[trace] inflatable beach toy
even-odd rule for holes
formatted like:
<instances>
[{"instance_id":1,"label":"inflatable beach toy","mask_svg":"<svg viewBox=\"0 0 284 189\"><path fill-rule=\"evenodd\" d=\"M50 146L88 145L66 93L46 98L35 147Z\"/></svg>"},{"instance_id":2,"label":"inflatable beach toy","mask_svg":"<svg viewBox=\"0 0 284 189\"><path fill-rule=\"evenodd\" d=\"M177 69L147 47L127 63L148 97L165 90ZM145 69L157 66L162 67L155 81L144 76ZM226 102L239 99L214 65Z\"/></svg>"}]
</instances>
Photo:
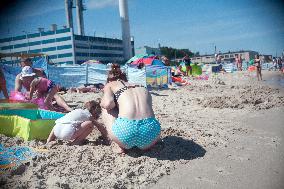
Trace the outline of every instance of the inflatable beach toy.
<instances>
[{"instance_id":1,"label":"inflatable beach toy","mask_svg":"<svg viewBox=\"0 0 284 189\"><path fill-rule=\"evenodd\" d=\"M26 102L20 105L29 109L30 105L31 103L36 104L38 108L47 110L49 109L45 106L44 102L44 98L42 97L29 100L31 101L26 100L25 95L23 93L16 91L11 91L10 95L9 100L13 101L22 102ZM11 104L11 106L17 105L15 104ZM17 109L16 107L13 109ZM24 105L27 104L27 106Z\"/></svg>"},{"instance_id":2,"label":"inflatable beach toy","mask_svg":"<svg viewBox=\"0 0 284 189\"><path fill-rule=\"evenodd\" d=\"M63 117L66 114L56 112L38 109L11 109L7 110L0 110L0 133L10 137L15 137L15 136L23 138L25 140L31 140L35 139L42 140L46 140L55 124L56 119Z\"/></svg>"},{"instance_id":3,"label":"inflatable beach toy","mask_svg":"<svg viewBox=\"0 0 284 189\"><path fill-rule=\"evenodd\" d=\"M16 91L11 91L9 99L11 100L20 101L26 101L25 96L24 97L23 93Z\"/></svg>"},{"instance_id":4,"label":"inflatable beach toy","mask_svg":"<svg viewBox=\"0 0 284 189\"><path fill-rule=\"evenodd\" d=\"M172 77L172 81L175 82L181 83L182 84L186 84L187 85L188 84L189 86L190 83L180 77Z\"/></svg>"},{"instance_id":5,"label":"inflatable beach toy","mask_svg":"<svg viewBox=\"0 0 284 189\"><path fill-rule=\"evenodd\" d=\"M194 64L191 66L192 71L192 75L195 76L201 75L202 74L202 70L201 66ZM184 66L183 65L181 70L184 72L186 72L186 67ZM190 71L188 71L188 74L190 74Z\"/></svg>"},{"instance_id":6,"label":"inflatable beach toy","mask_svg":"<svg viewBox=\"0 0 284 189\"><path fill-rule=\"evenodd\" d=\"M38 105L37 105L33 103L23 102L19 101L7 100L0 100L0 110L15 109L38 109Z\"/></svg>"},{"instance_id":7,"label":"inflatable beach toy","mask_svg":"<svg viewBox=\"0 0 284 189\"><path fill-rule=\"evenodd\" d=\"M248 72L249 70L251 72L256 70L256 67L254 66L249 66L248 68Z\"/></svg>"}]
</instances>

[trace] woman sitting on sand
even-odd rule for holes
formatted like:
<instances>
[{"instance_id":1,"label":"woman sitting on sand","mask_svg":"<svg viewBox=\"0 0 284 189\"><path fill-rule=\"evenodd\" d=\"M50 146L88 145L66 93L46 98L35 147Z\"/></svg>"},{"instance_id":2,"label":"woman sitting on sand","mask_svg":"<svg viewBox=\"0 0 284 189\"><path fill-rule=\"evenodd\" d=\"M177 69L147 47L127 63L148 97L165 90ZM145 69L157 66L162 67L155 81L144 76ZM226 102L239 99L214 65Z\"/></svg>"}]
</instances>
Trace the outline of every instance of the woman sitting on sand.
<instances>
[{"instance_id":1,"label":"woman sitting on sand","mask_svg":"<svg viewBox=\"0 0 284 189\"><path fill-rule=\"evenodd\" d=\"M104 94L101 102L102 112L102 117L108 131L108 135L115 143L119 153L124 153L126 149L129 149L135 146L143 150L146 150L150 148L158 141L160 134L160 124L155 117L152 107L152 99L150 94L145 87L138 85L132 85L127 82L126 74L121 71L119 64L113 64L108 74L107 83L104 88Z\"/></svg>"},{"instance_id":2,"label":"woman sitting on sand","mask_svg":"<svg viewBox=\"0 0 284 189\"><path fill-rule=\"evenodd\" d=\"M22 73L21 73L17 75L15 81L15 91L17 92L21 92L23 86L27 91L30 91L30 85L32 80L23 80ZM54 96L54 100L56 101L57 105L65 109L65 111L72 111L72 108L70 108L63 98L57 93ZM32 60L29 58L24 58L26 59L22 59L20 64L22 68L26 66L32 67ZM36 74L34 75L37 77L42 77L46 78L46 76L43 70L32 68L32 72Z\"/></svg>"},{"instance_id":3,"label":"woman sitting on sand","mask_svg":"<svg viewBox=\"0 0 284 189\"><path fill-rule=\"evenodd\" d=\"M70 112L56 121L56 124L52 130L47 140L47 143L51 142L57 138L63 140L74 140L69 144L74 145L78 145L83 144L86 138L92 131L94 127L93 126L95 125L101 133L102 135L105 139L107 138L107 134L106 130L101 124L96 121L101 113L101 109L100 104L98 101L90 101L84 104L85 109L76 109Z\"/></svg>"},{"instance_id":4,"label":"woman sitting on sand","mask_svg":"<svg viewBox=\"0 0 284 189\"><path fill-rule=\"evenodd\" d=\"M35 74L30 66L24 66L21 73L22 81L30 83L30 88L29 95L26 99L30 100L32 99L35 92L37 92L37 97L46 97L44 101L44 105L50 110L53 110L52 101L53 98L56 93L58 92L57 87L54 83L54 82L45 78L41 77L35 77L36 74Z\"/></svg>"}]
</instances>

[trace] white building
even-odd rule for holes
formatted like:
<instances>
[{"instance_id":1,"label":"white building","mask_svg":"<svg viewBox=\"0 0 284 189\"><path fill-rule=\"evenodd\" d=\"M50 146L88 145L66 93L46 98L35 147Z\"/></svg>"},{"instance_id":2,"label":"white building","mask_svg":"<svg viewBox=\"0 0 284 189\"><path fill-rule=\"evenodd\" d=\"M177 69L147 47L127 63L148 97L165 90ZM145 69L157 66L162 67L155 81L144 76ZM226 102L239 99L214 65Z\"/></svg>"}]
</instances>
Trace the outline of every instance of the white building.
<instances>
[{"instance_id":1,"label":"white building","mask_svg":"<svg viewBox=\"0 0 284 189\"><path fill-rule=\"evenodd\" d=\"M253 59L256 54L258 54L258 52L249 50L245 51L239 51L233 52L219 53L220 58L221 56L221 61L224 62L234 62L235 60L236 55L241 55L241 56L243 60L248 62L252 59ZM192 57L192 62L195 63L215 63L215 55L213 54L209 55L204 55L200 56Z\"/></svg>"},{"instance_id":2,"label":"white building","mask_svg":"<svg viewBox=\"0 0 284 189\"><path fill-rule=\"evenodd\" d=\"M123 52L123 47L122 40L118 39L107 38L101 37L85 36L73 34L72 28L57 29L54 26L52 31L43 31L36 33L22 35L0 39L0 53L20 53L24 54L29 53L42 53L48 55L51 61L56 64L80 64L90 59L95 59L100 61L104 63L111 62L120 62L124 61ZM6 58L6 63L12 63L16 61L16 59ZM131 41L132 51L134 51L134 40Z\"/></svg>"}]
</instances>

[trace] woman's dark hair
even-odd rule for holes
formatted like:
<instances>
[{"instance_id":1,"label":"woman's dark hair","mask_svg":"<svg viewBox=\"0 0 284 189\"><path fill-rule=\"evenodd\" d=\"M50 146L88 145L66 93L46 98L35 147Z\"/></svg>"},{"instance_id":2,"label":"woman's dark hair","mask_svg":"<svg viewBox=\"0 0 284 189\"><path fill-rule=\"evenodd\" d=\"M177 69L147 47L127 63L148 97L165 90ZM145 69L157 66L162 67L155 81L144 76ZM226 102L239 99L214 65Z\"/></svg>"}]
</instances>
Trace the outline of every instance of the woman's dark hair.
<instances>
[{"instance_id":1,"label":"woman's dark hair","mask_svg":"<svg viewBox=\"0 0 284 189\"><path fill-rule=\"evenodd\" d=\"M121 80L127 82L127 78L125 73L121 71L120 66L119 64L113 64L111 65L111 69L108 73L107 83L114 81Z\"/></svg>"}]
</instances>

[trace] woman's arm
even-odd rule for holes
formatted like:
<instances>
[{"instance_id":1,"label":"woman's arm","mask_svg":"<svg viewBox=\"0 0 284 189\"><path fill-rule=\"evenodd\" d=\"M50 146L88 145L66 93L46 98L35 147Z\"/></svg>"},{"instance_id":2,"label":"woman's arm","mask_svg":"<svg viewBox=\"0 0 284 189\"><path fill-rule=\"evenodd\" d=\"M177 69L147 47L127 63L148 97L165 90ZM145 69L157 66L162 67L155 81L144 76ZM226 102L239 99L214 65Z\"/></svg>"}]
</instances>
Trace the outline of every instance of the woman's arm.
<instances>
[{"instance_id":1,"label":"woman's arm","mask_svg":"<svg viewBox=\"0 0 284 189\"><path fill-rule=\"evenodd\" d=\"M36 87L36 86L38 83L39 82L38 79L34 79L31 83L30 86L30 90L29 99L32 99L33 95L34 91L35 93Z\"/></svg>"},{"instance_id":2,"label":"woman's arm","mask_svg":"<svg viewBox=\"0 0 284 189\"><path fill-rule=\"evenodd\" d=\"M20 76L22 75L18 74L16 77L15 82L15 91L21 92L22 86L22 81L20 80Z\"/></svg>"},{"instance_id":3,"label":"woman's arm","mask_svg":"<svg viewBox=\"0 0 284 189\"><path fill-rule=\"evenodd\" d=\"M107 84L104 88L104 94L101 101L101 107L107 110L113 109L115 106L115 104L112 89L111 91L110 85Z\"/></svg>"}]
</instances>

